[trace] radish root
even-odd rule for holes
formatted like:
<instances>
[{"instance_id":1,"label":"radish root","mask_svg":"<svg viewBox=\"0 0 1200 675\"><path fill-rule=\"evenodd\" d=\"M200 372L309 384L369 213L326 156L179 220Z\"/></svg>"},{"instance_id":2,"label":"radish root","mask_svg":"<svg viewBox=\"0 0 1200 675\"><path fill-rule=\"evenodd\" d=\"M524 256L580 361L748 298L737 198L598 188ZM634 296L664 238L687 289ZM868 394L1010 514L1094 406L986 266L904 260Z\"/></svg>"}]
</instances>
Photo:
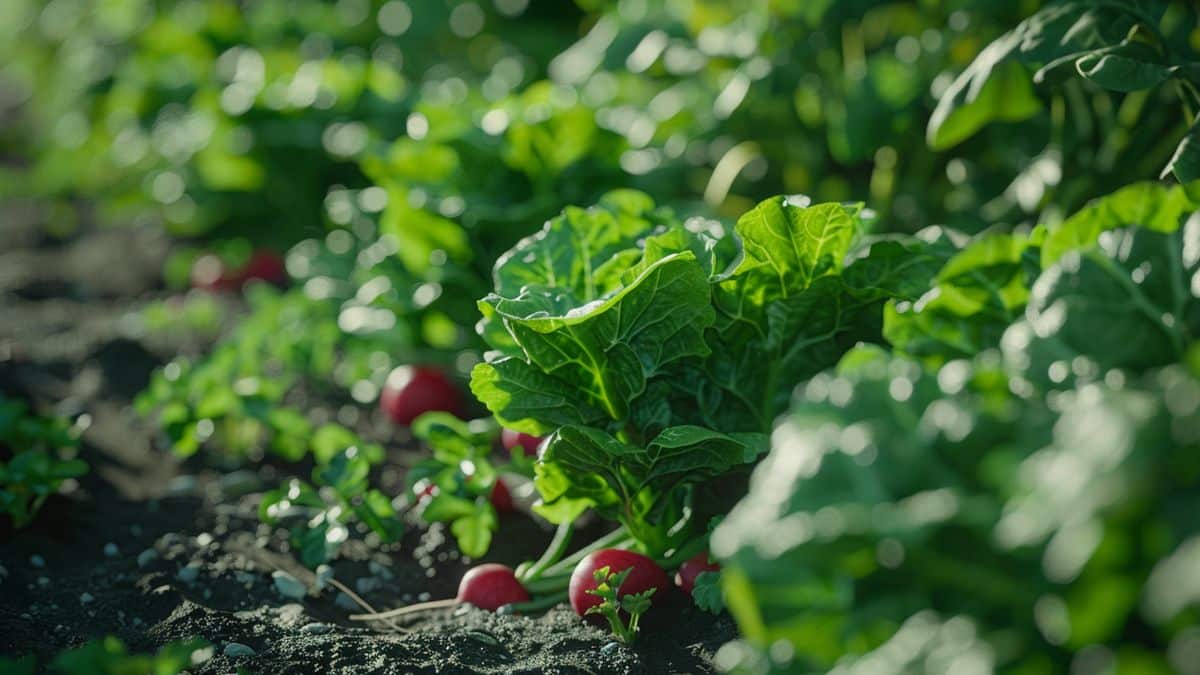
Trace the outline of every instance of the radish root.
<instances>
[{"instance_id":1,"label":"radish root","mask_svg":"<svg viewBox=\"0 0 1200 675\"><path fill-rule=\"evenodd\" d=\"M350 619L356 621L386 620L405 615L453 607L460 603L454 599L444 599L408 605L403 607L383 612L377 612L372 609L368 608L371 613L351 615Z\"/></svg>"}]
</instances>

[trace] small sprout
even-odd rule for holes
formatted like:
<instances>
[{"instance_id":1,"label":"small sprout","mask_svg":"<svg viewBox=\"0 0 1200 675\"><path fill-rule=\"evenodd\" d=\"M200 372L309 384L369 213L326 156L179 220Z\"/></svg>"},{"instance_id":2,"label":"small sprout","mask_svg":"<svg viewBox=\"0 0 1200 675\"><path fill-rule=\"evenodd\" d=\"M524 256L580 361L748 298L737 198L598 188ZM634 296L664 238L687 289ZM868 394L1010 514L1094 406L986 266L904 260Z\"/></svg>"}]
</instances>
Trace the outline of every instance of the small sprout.
<instances>
[{"instance_id":1,"label":"small sprout","mask_svg":"<svg viewBox=\"0 0 1200 675\"><path fill-rule=\"evenodd\" d=\"M618 595L619 590L633 569L632 567L613 574L608 566L595 570L594 577L596 588L585 591L600 598L602 603L588 609L585 613L602 615L609 623L615 637L623 644L632 644L636 638L639 628L640 617L651 607L651 598L657 589L652 588L640 593ZM627 621L623 615L628 617Z\"/></svg>"}]
</instances>

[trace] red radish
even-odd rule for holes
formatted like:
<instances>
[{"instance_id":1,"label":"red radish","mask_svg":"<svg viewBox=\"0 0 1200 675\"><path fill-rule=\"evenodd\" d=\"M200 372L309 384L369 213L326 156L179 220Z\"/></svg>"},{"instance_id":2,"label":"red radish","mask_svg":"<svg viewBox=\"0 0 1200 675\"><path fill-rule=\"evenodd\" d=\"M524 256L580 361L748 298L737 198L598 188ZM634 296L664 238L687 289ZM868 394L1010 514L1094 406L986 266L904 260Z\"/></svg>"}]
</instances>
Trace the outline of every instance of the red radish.
<instances>
[{"instance_id":1,"label":"red radish","mask_svg":"<svg viewBox=\"0 0 1200 675\"><path fill-rule=\"evenodd\" d=\"M490 496L490 500L496 511L501 513L514 511L514 504L511 493L503 481L497 478L494 483Z\"/></svg>"},{"instance_id":2,"label":"red radish","mask_svg":"<svg viewBox=\"0 0 1200 675\"><path fill-rule=\"evenodd\" d=\"M216 292L224 292L237 290L250 280L258 280L281 286L287 282L287 275L283 257L273 251L266 249L257 249L246 264L238 269L230 269L221 258L214 254L206 254L198 258L193 264L191 272L191 281L193 288Z\"/></svg>"},{"instance_id":3,"label":"red radish","mask_svg":"<svg viewBox=\"0 0 1200 675\"><path fill-rule=\"evenodd\" d=\"M617 591L619 596L644 592L652 588L657 590L651 598L653 603L659 602L669 588L669 580L662 568L650 558L634 552L620 549L601 549L588 555L577 564L570 579L569 590L570 603L578 615L592 621L603 622L604 618L596 614L587 615L588 608L600 605L604 601L587 591L596 589L595 571L607 566L612 574L632 568L631 572Z\"/></svg>"},{"instance_id":4,"label":"red radish","mask_svg":"<svg viewBox=\"0 0 1200 675\"><path fill-rule=\"evenodd\" d=\"M530 596L517 579L512 569L500 564L490 563L476 566L469 570L461 579L455 601L459 603L468 603L485 610L494 611L505 605L530 601Z\"/></svg>"},{"instance_id":5,"label":"red radish","mask_svg":"<svg viewBox=\"0 0 1200 675\"><path fill-rule=\"evenodd\" d=\"M505 428L502 432L501 439L503 447L509 451L518 446L523 447L526 456L536 456L543 438Z\"/></svg>"},{"instance_id":6,"label":"red radish","mask_svg":"<svg viewBox=\"0 0 1200 675\"><path fill-rule=\"evenodd\" d=\"M250 260L239 272L240 279L242 283L252 280L258 280L277 285L284 285L288 280L284 258L276 252L266 249L259 249L254 252Z\"/></svg>"},{"instance_id":7,"label":"red radish","mask_svg":"<svg viewBox=\"0 0 1200 675\"><path fill-rule=\"evenodd\" d=\"M215 254L206 254L196 259L192 266L190 278L192 287L198 289L213 292L224 292L236 289L241 284L234 272L228 269L223 260Z\"/></svg>"},{"instance_id":8,"label":"red radish","mask_svg":"<svg viewBox=\"0 0 1200 675\"><path fill-rule=\"evenodd\" d=\"M423 413L433 411L446 411L461 417L463 406L462 396L453 382L440 370L427 366L401 366L390 372L380 397L380 407L394 422L407 426Z\"/></svg>"},{"instance_id":9,"label":"red radish","mask_svg":"<svg viewBox=\"0 0 1200 675\"><path fill-rule=\"evenodd\" d=\"M682 563L675 575L675 585L690 595L694 589L696 578L701 574L707 572L720 572L720 566L709 558L709 554L705 550Z\"/></svg>"}]
</instances>

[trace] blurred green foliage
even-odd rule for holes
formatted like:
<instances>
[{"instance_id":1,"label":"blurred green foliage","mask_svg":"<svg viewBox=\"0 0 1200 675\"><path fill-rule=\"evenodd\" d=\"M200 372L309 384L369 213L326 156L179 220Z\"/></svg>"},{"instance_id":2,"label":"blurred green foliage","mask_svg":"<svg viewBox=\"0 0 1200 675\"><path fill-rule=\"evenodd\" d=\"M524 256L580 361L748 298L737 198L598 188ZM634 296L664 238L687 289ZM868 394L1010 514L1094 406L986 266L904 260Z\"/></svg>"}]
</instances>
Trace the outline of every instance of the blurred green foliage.
<instances>
[{"instance_id":1,"label":"blurred green foliage","mask_svg":"<svg viewBox=\"0 0 1200 675\"><path fill-rule=\"evenodd\" d=\"M1074 670L1101 652L1118 672L1186 672L1195 629L1195 521L1185 515L1196 508L1200 438L1200 374L1186 362L1200 335L1200 224L1183 188L1139 183L1095 203L1061 225L1022 239L994 235L971 243L948 262L918 302L895 301L889 319L916 324L889 335L891 351L867 346L847 354L837 367L802 384L774 434L772 452L755 473L749 494L714 532L714 552L723 559L726 600L747 639L724 650L724 666L742 673L805 673L824 668L875 668L878 673L953 672L969 660L981 672L1047 673Z\"/></svg>"},{"instance_id":2,"label":"blurred green foliage","mask_svg":"<svg viewBox=\"0 0 1200 675\"><path fill-rule=\"evenodd\" d=\"M7 515L14 527L26 527L34 518L46 499L59 490L67 480L77 478L87 473L89 466L73 455L78 442L76 435L67 421L59 418L42 417L32 413L25 401L9 398L0 393L0 514Z\"/></svg>"}]
</instances>

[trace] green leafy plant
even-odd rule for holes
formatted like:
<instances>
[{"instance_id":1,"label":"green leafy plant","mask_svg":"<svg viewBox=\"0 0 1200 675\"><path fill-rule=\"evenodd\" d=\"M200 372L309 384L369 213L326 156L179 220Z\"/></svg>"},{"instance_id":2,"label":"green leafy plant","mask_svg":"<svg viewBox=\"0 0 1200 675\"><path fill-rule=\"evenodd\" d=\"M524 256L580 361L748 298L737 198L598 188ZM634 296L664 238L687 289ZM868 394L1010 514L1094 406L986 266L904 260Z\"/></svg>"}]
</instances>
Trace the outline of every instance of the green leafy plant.
<instances>
[{"instance_id":1,"label":"green leafy plant","mask_svg":"<svg viewBox=\"0 0 1200 675\"><path fill-rule=\"evenodd\" d=\"M1167 0L1127 1L1066 0L1051 2L987 46L945 92L929 121L928 140L934 149L947 149L965 140L991 121L1023 121L1043 109L1032 85L1052 82L1061 87L1064 79L1078 78L1088 85L1121 94L1172 86L1176 103L1181 106L1189 123L1200 113L1200 73L1195 66L1195 52L1188 40L1188 30L1194 26L1195 8ZM1186 133L1163 171L1186 183L1200 178L1200 158L1196 148L1197 127L1193 125Z\"/></svg>"},{"instance_id":2,"label":"green leafy plant","mask_svg":"<svg viewBox=\"0 0 1200 675\"><path fill-rule=\"evenodd\" d=\"M692 597L697 607L712 614L717 614L723 611L725 607L721 589L721 572L701 572L696 578L692 593Z\"/></svg>"},{"instance_id":3,"label":"green leafy plant","mask_svg":"<svg viewBox=\"0 0 1200 675\"><path fill-rule=\"evenodd\" d=\"M265 493L259 507L259 516L265 522L273 525L292 520L291 541L302 562L309 567L315 567L336 557L350 534L350 526L358 522L384 542L397 542L403 534L403 524L388 497L378 490L370 488L368 479L372 462L378 462L382 457L372 457L357 446L349 446L337 452L312 472L312 485L294 478L282 487Z\"/></svg>"},{"instance_id":4,"label":"green leafy plant","mask_svg":"<svg viewBox=\"0 0 1200 675\"><path fill-rule=\"evenodd\" d=\"M1193 252L1200 235L1185 188L1135 185L1091 205L1038 237L990 246L1004 255L980 256L978 244L969 245L931 280L934 288L951 288L968 262L998 261L999 267L979 264L976 289L1020 289L1003 293L1015 311L995 312L987 302L955 305L955 321L936 324L992 337L964 353L956 340L902 341L893 350L864 346L846 354L837 367L802 384L746 497L714 532L713 552L722 559L722 586L728 604L748 642L726 652L741 671L791 672L863 661L887 652L889 640L918 634L952 616L975 628L961 651L985 653L993 670L1062 668L1090 645L1107 645L1120 668L1168 650L1188 624L1197 598L1164 590L1179 579L1171 560L1183 560L1198 531L1177 509L1194 503L1195 465L1188 459L1200 446L1200 374L1187 360L1200 334L1200 302L1189 286L1200 265ZM781 642L790 645L789 659L771 660L762 650ZM913 344L946 346L921 350L921 362L903 354ZM1155 656L1150 672L1169 672L1167 660Z\"/></svg>"},{"instance_id":5,"label":"green leafy plant","mask_svg":"<svg viewBox=\"0 0 1200 675\"><path fill-rule=\"evenodd\" d=\"M26 402L0 396L0 512L8 516L16 528L25 527L32 521L47 498L58 491L66 480L80 477L88 472L88 465L82 460L61 455L66 451L75 451L78 441L65 420L37 416L30 413Z\"/></svg>"},{"instance_id":6,"label":"green leafy plant","mask_svg":"<svg viewBox=\"0 0 1200 675\"><path fill-rule=\"evenodd\" d=\"M479 558L486 554L499 523L495 501L497 489L502 489L507 498L507 488L497 488L501 472L532 477L532 462L519 447L512 449L509 462L496 463L493 456L500 428L491 418L465 422L447 413L431 412L423 415L414 422L411 433L430 450L430 454L411 467L406 476L407 493L412 496L421 519L426 522L448 522L461 552L468 557Z\"/></svg>"},{"instance_id":7,"label":"green leafy plant","mask_svg":"<svg viewBox=\"0 0 1200 675\"><path fill-rule=\"evenodd\" d=\"M113 635L89 641L81 646L60 653L50 664L50 672L66 675L175 675L187 671L207 657L202 655L206 650L212 653L207 642L199 638L169 642L153 654L131 654L121 640ZM0 657L0 669L13 675L32 675L37 671L37 659L32 655L13 660Z\"/></svg>"},{"instance_id":8,"label":"green leafy plant","mask_svg":"<svg viewBox=\"0 0 1200 675\"><path fill-rule=\"evenodd\" d=\"M878 315L885 300L915 290L909 278L937 266L938 248L921 240L877 239L869 236L859 206L794 204L782 199L768 200L743 216L729 234L716 222L693 219L684 223L640 193L618 192L591 209L569 209L497 261L495 291L480 302L482 334L496 350L472 374L472 389L506 427L536 434L553 433L535 469L542 503L538 511L555 522L569 522L588 506L621 523L646 550L657 556L682 545L712 516L722 514L721 490L760 455L774 416L785 408L791 384L831 363L857 341L879 339Z\"/></svg>"},{"instance_id":9,"label":"green leafy plant","mask_svg":"<svg viewBox=\"0 0 1200 675\"><path fill-rule=\"evenodd\" d=\"M651 598L658 589L652 588L640 593L618 594L620 588L631 572L632 568L617 572L612 572L609 567L603 567L594 571L595 588L586 592L603 600L600 604L588 608L587 614L598 614L606 619L614 635L623 644L633 644L639 632L639 624L642 615L651 608Z\"/></svg>"}]
</instances>

